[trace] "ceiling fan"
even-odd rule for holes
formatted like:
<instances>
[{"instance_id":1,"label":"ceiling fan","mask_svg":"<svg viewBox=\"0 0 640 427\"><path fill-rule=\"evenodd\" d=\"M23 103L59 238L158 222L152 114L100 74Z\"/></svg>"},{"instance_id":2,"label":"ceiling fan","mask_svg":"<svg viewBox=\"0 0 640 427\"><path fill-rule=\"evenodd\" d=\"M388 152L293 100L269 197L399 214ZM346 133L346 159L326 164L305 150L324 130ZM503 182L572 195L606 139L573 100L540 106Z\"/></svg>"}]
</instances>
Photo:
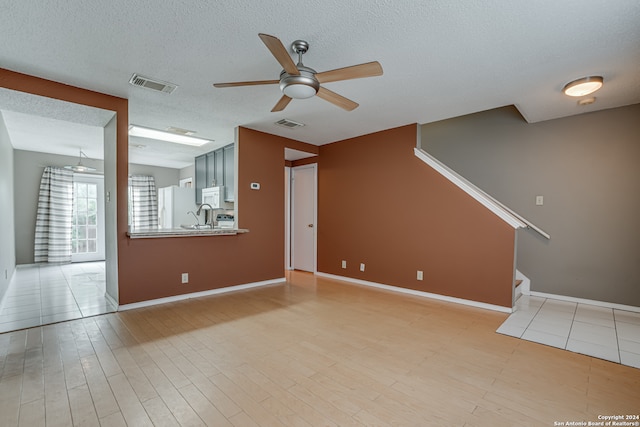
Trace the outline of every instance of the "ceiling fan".
<instances>
[{"instance_id":1,"label":"ceiling fan","mask_svg":"<svg viewBox=\"0 0 640 427\"><path fill-rule=\"evenodd\" d=\"M315 95L335 105L348 111L357 108L359 104L325 88L321 84L338 81L377 76L382 75L383 71L381 65L376 61L318 73L314 69L304 66L302 62L302 55L308 51L309 45L306 41L300 40L293 41L291 48L298 56L298 64L295 64L287 50L279 39L273 36L260 33L260 38L283 68L279 80L269 80L223 83L217 83L212 86L219 88L258 85L279 84L283 95L273 108L272 112L282 111L292 99L302 99L309 98Z\"/></svg>"}]
</instances>

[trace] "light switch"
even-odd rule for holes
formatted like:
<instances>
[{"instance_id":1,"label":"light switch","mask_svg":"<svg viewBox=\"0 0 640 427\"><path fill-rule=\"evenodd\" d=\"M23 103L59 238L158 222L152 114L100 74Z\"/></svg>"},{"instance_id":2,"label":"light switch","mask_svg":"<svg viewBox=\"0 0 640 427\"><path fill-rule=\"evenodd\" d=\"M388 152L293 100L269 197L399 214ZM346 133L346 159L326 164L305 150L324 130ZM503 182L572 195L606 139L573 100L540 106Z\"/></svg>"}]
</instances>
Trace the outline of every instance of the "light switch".
<instances>
[{"instance_id":1,"label":"light switch","mask_svg":"<svg viewBox=\"0 0 640 427\"><path fill-rule=\"evenodd\" d=\"M535 203L538 207L539 206L543 205L544 199L543 201L543 196L539 195L540 196L536 196L535 201Z\"/></svg>"}]
</instances>

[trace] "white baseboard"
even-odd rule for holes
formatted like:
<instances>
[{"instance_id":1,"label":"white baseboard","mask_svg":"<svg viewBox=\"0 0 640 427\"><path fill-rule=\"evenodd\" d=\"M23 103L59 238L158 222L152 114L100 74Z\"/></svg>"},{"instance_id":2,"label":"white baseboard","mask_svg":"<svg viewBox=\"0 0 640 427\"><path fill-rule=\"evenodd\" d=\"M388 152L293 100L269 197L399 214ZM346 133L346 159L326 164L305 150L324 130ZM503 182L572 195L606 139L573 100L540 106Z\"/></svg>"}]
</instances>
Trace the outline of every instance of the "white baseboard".
<instances>
[{"instance_id":1,"label":"white baseboard","mask_svg":"<svg viewBox=\"0 0 640 427\"><path fill-rule=\"evenodd\" d=\"M283 276L283 278L269 280L221 288L198 292L191 293L156 299L121 305L118 307L118 311L124 311L139 308L162 304L200 297L227 293L242 290L275 284L285 282L286 280Z\"/></svg>"},{"instance_id":2,"label":"white baseboard","mask_svg":"<svg viewBox=\"0 0 640 427\"><path fill-rule=\"evenodd\" d=\"M558 300L577 303L597 306L607 308L615 309L640 313L640 307L607 302L573 297L553 294L531 291L530 294L532 296L538 297Z\"/></svg>"},{"instance_id":3,"label":"white baseboard","mask_svg":"<svg viewBox=\"0 0 640 427\"><path fill-rule=\"evenodd\" d=\"M117 301L110 295L106 292L105 292L104 296L108 303L110 303L115 310L118 311L119 309L119 305Z\"/></svg>"},{"instance_id":4,"label":"white baseboard","mask_svg":"<svg viewBox=\"0 0 640 427\"><path fill-rule=\"evenodd\" d=\"M411 289L371 282L353 278L335 275L319 272L314 273L319 276L328 278L376 288L383 289L395 292L408 294L421 297L445 301L474 307L507 313L512 313L513 309L508 307L504 307L496 305L480 302L448 296L415 290Z\"/></svg>"},{"instance_id":5,"label":"white baseboard","mask_svg":"<svg viewBox=\"0 0 640 427\"><path fill-rule=\"evenodd\" d=\"M12 284L12 281L16 270L18 266L16 265L11 272L7 280L7 285L3 292L0 295L0 311L1 313L4 307L4 304L6 300L7 293Z\"/></svg>"}]
</instances>

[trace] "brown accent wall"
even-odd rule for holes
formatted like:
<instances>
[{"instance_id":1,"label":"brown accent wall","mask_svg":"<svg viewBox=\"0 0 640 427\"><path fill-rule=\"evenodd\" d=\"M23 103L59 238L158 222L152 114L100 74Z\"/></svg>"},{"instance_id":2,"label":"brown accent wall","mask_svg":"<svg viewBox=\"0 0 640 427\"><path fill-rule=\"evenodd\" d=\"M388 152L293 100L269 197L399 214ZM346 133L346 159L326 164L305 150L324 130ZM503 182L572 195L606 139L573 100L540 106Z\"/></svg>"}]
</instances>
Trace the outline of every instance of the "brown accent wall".
<instances>
[{"instance_id":1,"label":"brown accent wall","mask_svg":"<svg viewBox=\"0 0 640 427\"><path fill-rule=\"evenodd\" d=\"M318 210L318 271L358 279L510 307L512 302L515 230L428 166L415 157L417 125L410 125L321 146L319 159ZM416 281L416 270L424 270L424 281ZM366 263L365 272L359 272L359 263ZM341 269L341 260L347 260L347 269Z\"/></svg>"},{"instance_id":2,"label":"brown accent wall","mask_svg":"<svg viewBox=\"0 0 640 427\"><path fill-rule=\"evenodd\" d=\"M127 239L125 249L128 261L125 267L121 267L121 277L126 277L126 287L120 286L120 303L122 304L275 279L284 277L284 146L310 151L317 148L300 142L240 127L238 134L238 180L237 199L239 227L249 229L249 233L233 236L195 237L159 239ZM180 284L181 272L189 272L189 284ZM250 190L251 182L260 182L261 190Z\"/></svg>"}]
</instances>

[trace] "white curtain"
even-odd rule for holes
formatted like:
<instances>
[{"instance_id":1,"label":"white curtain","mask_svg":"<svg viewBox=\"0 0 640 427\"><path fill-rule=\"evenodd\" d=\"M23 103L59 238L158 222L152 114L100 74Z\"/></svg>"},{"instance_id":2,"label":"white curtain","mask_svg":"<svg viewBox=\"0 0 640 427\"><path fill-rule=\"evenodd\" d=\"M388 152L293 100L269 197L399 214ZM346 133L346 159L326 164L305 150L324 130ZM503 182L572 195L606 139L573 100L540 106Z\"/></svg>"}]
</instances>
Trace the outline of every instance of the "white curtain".
<instances>
[{"instance_id":1,"label":"white curtain","mask_svg":"<svg viewBox=\"0 0 640 427\"><path fill-rule=\"evenodd\" d=\"M73 201L73 171L47 166L44 171L41 179L36 218L34 262L71 262L72 217Z\"/></svg>"},{"instance_id":2,"label":"white curtain","mask_svg":"<svg viewBox=\"0 0 640 427\"><path fill-rule=\"evenodd\" d=\"M148 228L155 228L158 226L157 205L157 194L154 177L150 176L131 176L129 180L129 224L131 229Z\"/></svg>"}]
</instances>

